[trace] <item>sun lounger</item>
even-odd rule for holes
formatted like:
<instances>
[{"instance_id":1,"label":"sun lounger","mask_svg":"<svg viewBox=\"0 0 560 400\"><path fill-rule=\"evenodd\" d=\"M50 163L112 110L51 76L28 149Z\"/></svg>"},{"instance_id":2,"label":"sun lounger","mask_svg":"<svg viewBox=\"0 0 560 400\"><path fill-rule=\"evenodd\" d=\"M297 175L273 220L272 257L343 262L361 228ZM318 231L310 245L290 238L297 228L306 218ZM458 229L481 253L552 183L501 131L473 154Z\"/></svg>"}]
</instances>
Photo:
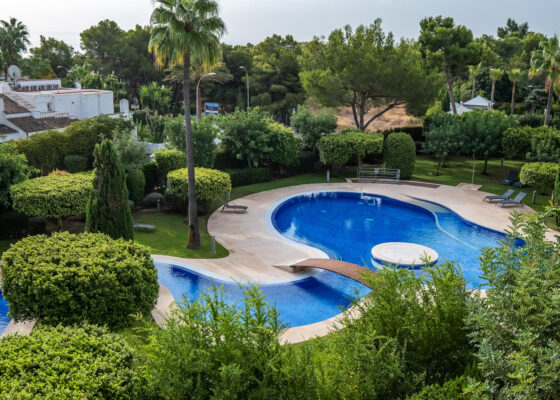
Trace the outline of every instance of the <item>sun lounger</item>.
<instances>
[{"instance_id":1,"label":"sun lounger","mask_svg":"<svg viewBox=\"0 0 560 400\"><path fill-rule=\"evenodd\" d=\"M526 194L525 192L521 192L512 200L508 200L510 199L498 201L496 204L499 205L503 207L507 205L512 205L517 206L519 205L523 206L524 205L520 202L525 198Z\"/></svg>"},{"instance_id":2,"label":"sun lounger","mask_svg":"<svg viewBox=\"0 0 560 400\"><path fill-rule=\"evenodd\" d=\"M510 171L506 179L502 180L502 184L507 185L511 185L519 180L519 172L515 171Z\"/></svg>"},{"instance_id":3,"label":"sun lounger","mask_svg":"<svg viewBox=\"0 0 560 400\"><path fill-rule=\"evenodd\" d=\"M498 200L506 200L510 198L513 194L515 191L511 189L509 189L502 195L491 195L487 196L482 200L484 201L488 201L490 202Z\"/></svg>"},{"instance_id":4,"label":"sun lounger","mask_svg":"<svg viewBox=\"0 0 560 400\"><path fill-rule=\"evenodd\" d=\"M219 200L222 205L223 205L221 211L222 212L226 209L230 209L240 213L245 212L248 210L248 207L246 206L231 204L228 202L220 198Z\"/></svg>"}]
</instances>

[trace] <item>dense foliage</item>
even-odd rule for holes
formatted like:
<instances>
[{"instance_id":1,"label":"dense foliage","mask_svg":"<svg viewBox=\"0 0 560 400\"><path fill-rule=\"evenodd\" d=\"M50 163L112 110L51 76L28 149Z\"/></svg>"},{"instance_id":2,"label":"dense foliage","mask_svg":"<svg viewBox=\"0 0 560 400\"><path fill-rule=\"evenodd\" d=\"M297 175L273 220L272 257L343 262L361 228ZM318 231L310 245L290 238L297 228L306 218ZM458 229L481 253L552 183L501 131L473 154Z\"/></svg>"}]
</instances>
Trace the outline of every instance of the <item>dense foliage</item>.
<instances>
[{"instance_id":1,"label":"dense foliage","mask_svg":"<svg viewBox=\"0 0 560 400\"><path fill-rule=\"evenodd\" d=\"M146 184L146 180L143 171L140 169L135 169L126 173L126 185L129 195L129 199L133 201L136 204L140 204L144 197Z\"/></svg>"},{"instance_id":2,"label":"dense foliage","mask_svg":"<svg viewBox=\"0 0 560 400\"><path fill-rule=\"evenodd\" d=\"M366 133L358 131L350 131L348 132L325 136L321 138L318 145L321 162L331 166L333 174L336 174L339 169L353 158L360 158L370 154L381 154L383 147L383 136L378 133Z\"/></svg>"},{"instance_id":3,"label":"dense foliage","mask_svg":"<svg viewBox=\"0 0 560 400\"><path fill-rule=\"evenodd\" d=\"M396 132L390 134L385 138L383 146L383 156L386 169L387 168L400 169L400 179L409 179L413 175L416 155L416 146L411 136L403 132Z\"/></svg>"},{"instance_id":4,"label":"dense foliage","mask_svg":"<svg viewBox=\"0 0 560 400\"><path fill-rule=\"evenodd\" d=\"M273 176L271 169L266 167L262 167L258 168L253 168L233 169L225 170L230 176L232 187L247 185L258 183L265 182L272 180Z\"/></svg>"},{"instance_id":5,"label":"dense foliage","mask_svg":"<svg viewBox=\"0 0 560 400\"><path fill-rule=\"evenodd\" d=\"M66 325L84 322L113 327L121 327L130 322L132 314L149 314L155 304L159 291L156 271L148 249L129 241L115 240L104 234L85 233L76 235L63 232L50 236L41 235L25 238L11 246L3 255L3 262L0 266L2 277L2 294L9 304L11 316L17 321L40 318L42 322L50 324L62 323Z\"/></svg>"},{"instance_id":6,"label":"dense foliage","mask_svg":"<svg viewBox=\"0 0 560 400\"><path fill-rule=\"evenodd\" d=\"M94 168L93 189L89 197L86 210L86 221L85 228L87 232L96 233L104 233L115 239L121 238L128 239L133 239L133 223L129 201L129 196L125 174L112 141L106 140L96 146L94 153Z\"/></svg>"},{"instance_id":7,"label":"dense foliage","mask_svg":"<svg viewBox=\"0 0 560 400\"><path fill-rule=\"evenodd\" d=\"M36 178L24 181L11 187L10 192L14 209L24 214L31 216L41 216L53 219L58 219L60 224L61 218L73 215L77 215L85 213L88 199L92 190L92 177L90 174L82 173L80 174L56 175Z\"/></svg>"},{"instance_id":8,"label":"dense foliage","mask_svg":"<svg viewBox=\"0 0 560 400\"><path fill-rule=\"evenodd\" d=\"M337 128L338 123L336 115L327 109L322 109L315 113L308 107L304 105L298 106L296 114L291 119L291 126L296 132L302 135L303 143L304 147L308 149L315 149L317 143L322 136L332 134Z\"/></svg>"},{"instance_id":9,"label":"dense foliage","mask_svg":"<svg viewBox=\"0 0 560 400\"><path fill-rule=\"evenodd\" d=\"M200 168L195 168L196 189L197 199L203 201L209 201L214 200L224 196L227 192L231 190L231 180L228 174L224 172L212 169ZM177 197L186 201L188 197L188 190L187 169L183 168L169 173L167 177L168 182L166 194Z\"/></svg>"},{"instance_id":10,"label":"dense foliage","mask_svg":"<svg viewBox=\"0 0 560 400\"><path fill-rule=\"evenodd\" d=\"M155 160L159 173L163 180L165 185L167 181L167 175L171 172L183 168L187 165L187 158L185 152L177 149L168 149L166 150L159 150L154 153Z\"/></svg>"},{"instance_id":11,"label":"dense foliage","mask_svg":"<svg viewBox=\"0 0 560 400\"><path fill-rule=\"evenodd\" d=\"M33 171L33 169L28 166L26 158L23 154L19 153L17 148L14 143L7 142L0 144L0 209L3 207L7 208L10 207L11 203L9 192L12 185L19 183L28 179Z\"/></svg>"},{"instance_id":12,"label":"dense foliage","mask_svg":"<svg viewBox=\"0 0 560 400\"><path fill-rule=\"evenodd\" d=\"M524 184L535 188L542 194L549 194L553 189L555 180L559 165L556 163L534 162L536 163L527 163L521 168L520 175L520 181Z\"/></svg>"},{"instance_id":13,"label":"dense foliage","mask_svg":"<svg viewBox=\"0 0 560 400\"><path fill-rule=\"evenodd\" d=\"M550 127L538 127L521 126L508 129L504 132L503 143L503 147L504 155L509 158L533 161L556 161L560 160L560 130Z\"/></svg>"},{"instance_id":14,"label":"dense foliage","mask_svg":"<svg viewBox=\"0 0 560 400\"><path fill-rule=\"evenodd\" d=\"M73 155L72 154L64 156L63 161L64 169L70 173L76 173L86 171L88 168L88 158L84 156L78 155Z\"/></svg>"},{"instance_id":15,"label":"dense foliage","mask_svg":"<svg viewBox=\"0 0 560 400\"><path fill-rule=\"evenodd\" d=\"M217 146L216 141L219 130L214 120L209 117L205 117L193 122L192 127L193 142L195 158L195 166L200 167L213 168L216 155ZM168 141L175 149L186 152L185 133L185 124L184 117L180 116L175 118L169 118L165 123L164 134ZM180 168L184 167L187 163L185 162Z\"/></svg>"},{"instance_id":16,"label":"dense foliage","mask_svg":"<svg viewBox=\"0 0 560 400\"><path fill-rule=\"evenodd\" d=\"M476 297L469 319L472 340L476 345L476 357L483 380L477 389L492 398L552 399L560 397L560 377L557 372L560 368L560 298L557 293L560 282L560 242L545 239L546 227L539 216L531 216L522 218L517 217L513 220L509 238L496 249L485 249L481 258L482 277L487 287L484 296ZM517 247L520 238L526 244L522 247Z\"/></svg>"},{"instance_id":17,"label":"dense foliage","mask_svg":"<svg viewBox=\"0 0 560 400\"><path fill-rule=\"evenodd\" d=\"M136 373L134 371L134 356L132 348L120 337L102 328L88 325L73 327L42 327L34 329L31 336L13 335L0 339L0 397L7 399L29 400L38 398L64 400L87 399L125 400L135 398Z\"/></svg>"}]
</instances>

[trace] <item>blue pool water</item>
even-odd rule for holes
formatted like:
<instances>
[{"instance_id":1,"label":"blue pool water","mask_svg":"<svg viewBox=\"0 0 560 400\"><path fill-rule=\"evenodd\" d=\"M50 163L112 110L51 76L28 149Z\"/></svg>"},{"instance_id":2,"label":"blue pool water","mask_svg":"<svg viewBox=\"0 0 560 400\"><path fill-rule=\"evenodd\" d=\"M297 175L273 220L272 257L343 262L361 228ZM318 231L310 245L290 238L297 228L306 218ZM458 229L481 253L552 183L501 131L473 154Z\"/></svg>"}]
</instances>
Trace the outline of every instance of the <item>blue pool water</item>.
<instances>
[{"instance_id":1,"label":"blue pool water","mask_svg":"<svg viewBox=\"0 0 560 400\"><path fill-rule=\"evenodd\" d=\"M0 334L3 334L2 333L9 323L11 319L8 315L7 316L9 310L7 301L3 298L2 293L0 290Z\"/></svg>"}]
</instances>

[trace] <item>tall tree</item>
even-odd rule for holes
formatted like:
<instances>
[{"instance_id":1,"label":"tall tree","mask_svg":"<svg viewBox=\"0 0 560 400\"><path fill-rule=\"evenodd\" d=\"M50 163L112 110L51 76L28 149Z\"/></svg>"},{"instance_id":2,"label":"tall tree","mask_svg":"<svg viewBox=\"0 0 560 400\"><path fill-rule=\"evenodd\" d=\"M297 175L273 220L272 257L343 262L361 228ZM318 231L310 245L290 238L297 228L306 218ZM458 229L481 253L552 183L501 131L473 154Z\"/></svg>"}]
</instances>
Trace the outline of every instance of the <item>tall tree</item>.
<instances>
[{"instance_id":1,"label":"tall tree","mask_svg":"<svg viewBox=\"0 0 560 400\"><path fill-rule=\"evenodd\" d=\"M183 64L183 90L185 109L185 126L188 178L188 209L189 231L187 247L193 249L200 249L200 238L197 215L194 157L190 107L190 92L191 68L192 64L201 64L215 60L220 55L220 39L225 31L225 24L219 16L219 7L217 2L213 0L154 0L158 7L154 9L151 18L152 31L149 48L156 56L156 61L161 65L167 61L171 64Z\"/></svg>"},{"instance_id":2,"label":"tall tree","mask_svg":"<svg viewBox=\"0 0 560 400\"><path fill-rule=\"evenodd\" d=\"M14 64L16 59L22 51L26 50L30 43L28 29L22 22L13 17L8 20L0 20L0 46L5 57L3 64L4 74L7 78L7 70L8 66Z\"/></svg>"},{"instance_id":3,"label":"tall tree","mask_svg":"<svg viewBox=\"0 0 560 400\"><path fill-rule=\"evenodd\" d=\"M426 111L425 106L432 103L435 96L433 75L427 70L418 50L412 43L404 42L395 47L393 35L384 33L381 26L381 20L377 19L372 25L361 25L354 31L350 26L332 31L327 40L316 38L305 46L301 60L302 64L301 80L306 91L325 107L351 107L356 128L364 130L376 119L397 106L406 105L408 110L421 115ZM366 119L367 113L374 107L380 107L374 115Z\"/></svg>"},{"instance_id":4,"label":"tall tree","mask_svg":"<svg viewBox=\"0 0 560 400\"><path fill-rule=\"evenodd\" d=\"M515 113L515 98L517 85L525 76L526 72L522 70L519 68L513 68L507 71L507 73L509 78L513 85L512 87L511 108L511 114L514 115Z\"/></svg>"},{"instance_id":5,"label":"tall tree","mask_svg":"<svg viewBox=\"0 0 560 400\"><path fill-rule=\"evenodd\" d=\"M492 82L491 99L491 108L493 108L494 102L495 90L496 86L496 82L502 78L504 73L504 71L499 68L491 68L489 72L489 75Z\"/></svg>"},{"instance_id":6,"label":"tall tree","mask_svg":"<svg viewBox=\"0 0 560 400\"><path fill-rule=\"evenodd\" d=\"M40 39L40 45L37 47L29 49L33 56L37 56L44 60L47 60L57 77L62 78L66 77L73 64L73 59L74 51L73 47L64 42L51 37L47 38L41 34Z\"/></svg>"},{"instance_id":7,"label":"tall tree","mask_svg":"<svg viewBox=\"0 0 560 400\"><path fill-rule=\"evenodd\" d=\"M86 231L94 233L99 232L104 233L115 239L122 238L129 240L133 239L133 224L130 206L128 200L128 193L125 174L124 170L112 141L106 139L101 143L96 145L94 152L94 176L93 189L88 202L86 212Z\"/></svg>"},{"instance_id":8,"label":"tall tree","mask_svg":"<svg viewBox=\"0 0 560 400\"><path fill-rule=\"evenodd\" d=\"M526 22L519 24L512 18L508 18L507 22L505 27L498 27L497 32L497 36L502 39L508 36L515 36L521 39L523 39L526 35L530 33L528 23Z\"/></svg>"},{"instance_id":9,"label":"tall tree","mask_svg":"<svg viewBox=\"0 0 560 400\"><path fill-rule=\"evenodd\" d=\"M461 25L456 26L453 19L448 17L437 16L425 18L420 22L421 32L419 37L419 41L422 54L429 63L444 74L453 113L457 114L455 99L453 92L453 82L466 73L467 66L476 64L480 61L481 53L480 47L474 42L472 31Z\"/></svg>"},{"instance_id":10,"label":"tall tree","mask_svg":"<svg viewBox=\"0 0 560 400\"><path fill-rule=\"evenodd\" d=\"M468 68L470 77L472 78L472 89L471 98L475 98L476 88L477 76L481 74L483 67L482 68L482 63L479 63L475 65L470 65Z\"/></svg>"},{"instance_id":11,"label":"tall tree","mask_svg":"<svg viewBox=\"0 0 560 400\"><path fill-rule=\"evenodd\" d=\"M531 59L531 65L530 76L532 77L543 74L547 75L545 87L548 93L548 97L544 125L548 127L550 120L552 103L553 99L554 85L560 84L560 49L558 37L556 36L543 41L539 45L539 49L533 51Z\"/></svg>"}]
</instances>

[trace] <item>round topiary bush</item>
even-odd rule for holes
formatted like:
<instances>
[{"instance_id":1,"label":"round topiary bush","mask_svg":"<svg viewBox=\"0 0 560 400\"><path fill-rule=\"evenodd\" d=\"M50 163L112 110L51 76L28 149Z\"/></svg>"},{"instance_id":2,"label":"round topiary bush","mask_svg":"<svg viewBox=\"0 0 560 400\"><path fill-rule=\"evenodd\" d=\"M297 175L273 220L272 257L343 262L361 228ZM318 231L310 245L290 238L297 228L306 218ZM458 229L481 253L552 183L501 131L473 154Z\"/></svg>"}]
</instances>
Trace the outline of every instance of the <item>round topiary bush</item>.
<instances>
[{"instance_id":1,"label":"round topiary bush","mask_svg":"<svg viewBox=\"0 0 560 400\"><path fill-rule=\"evenodd\" d=\"M86 399L135 399L135 389L134 354L132 348L118 335L110 333L104 328L85 325L81 327L46 327L36 328L31 336L11 335L0 340L0 399L56 399L63 400Z\"/></svg>"},{"instance_id":2,"label":"round topiary bush","mask_svg":"<svg viewBox=\"0 0 560 400\"><path fill-rule=\"evenodd\" d=\"M396 169L400 169L400 179L408 179L413 175L416 155L416 146L411 136L403 132L396 132L388 135L384 142L384 160L386 168Z\"/></svg>"},{"instance_id":3,"label":"round topiary bush","mask_svg":"<svg viewBox=\"0 0 560 400\"><path fill-rule=\"evenodd\" d=\"M197 199L201 201L209 201L217 199L224 196L227 192L231 190L231 180L229 174L218 170L203 168L195 168L195 178ZM185 201L188 199L188 184L187 169L183 168L169 173L167 177L167 187L166 194L177 197Z\"/></svg>"},{"instance_id":4,"label":"round topiary bush","mask_svg":"<svg viewBox=\"0 0 560 400\"><path fill-rule=\"evenodd\" d=\"M31 216L42 216L46 218L57 219L61 225L61 218L85 213L87 203L92 187L92 180L93 178L91 174L82 173L80 174L55 175L31 179L12 186L10 190L14 209L24 214Z\"/></svg>"},{"instance_id":5,"label":"round topiary bush","mask_svg":"<svg viewBox=\"0 0 560 400\"><path fill-rule=\"evenodd\" d=\"M559 166L557 163L536 162L534 163L528 163L523 166L520 172L520 181L524 184L535 188L542 194L550 194L554 188L556 176Z\"/></svg>"},{"instance_id":6,"label":"round topiary bush","mask_svg":"<svg viewBox=\"0 0 560 400\"><path fill-rule=\"evenodd\" d=\"M3 255L3 262L0 266L2 278L2 294L9 304L11 316L17 321L40 318L44 322L52 324L60 323L71 324L86 322L113 327L121 327L129 323L131 314L148 314L154 306L159 292L157 273L149 252L145 247L121 239L115 240L104 234L93 233L73 234L62 232L50 236L40 235L26 238L14 244Z\"/></svg>"}]
</instances>

